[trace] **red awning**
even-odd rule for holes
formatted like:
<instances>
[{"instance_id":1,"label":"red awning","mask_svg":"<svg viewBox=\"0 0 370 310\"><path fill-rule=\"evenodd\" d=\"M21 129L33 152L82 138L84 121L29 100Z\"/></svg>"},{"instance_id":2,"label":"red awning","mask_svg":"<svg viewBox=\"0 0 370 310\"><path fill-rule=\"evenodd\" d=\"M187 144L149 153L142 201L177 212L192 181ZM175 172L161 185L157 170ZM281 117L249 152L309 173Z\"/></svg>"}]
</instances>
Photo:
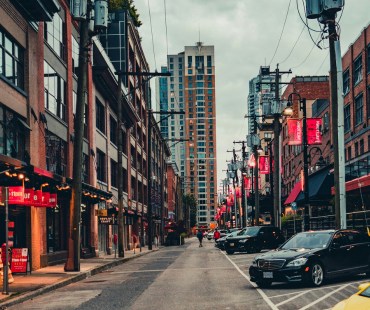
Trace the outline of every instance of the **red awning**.
<instances>
[{"instance_id":1,"label":"red awning","mask_svg":"<svg viewBox=\"0 0 370 310\"><path fill-rule=\"evenodd\" d=\"M369 187L370 185L370 174L368 175L366 175L359 178L354 179L350 181L345 182L345 191L347 192L355 190L360 188ZM332 195L336 194L335 193L335 187L332 187L331 190Z\"/></svg>"},{"instance_id":2,"label":"red awning","mask_svg":"<svg viewBox=\"0 0 370 310\"><path fill-rule=\"evenodd\" d=\"M301 181L298 181L293 188L291 192L288 197L284 203L284 205L287 205L295 201L297 197L301 191Z\"/></svg>"}]
</instances>

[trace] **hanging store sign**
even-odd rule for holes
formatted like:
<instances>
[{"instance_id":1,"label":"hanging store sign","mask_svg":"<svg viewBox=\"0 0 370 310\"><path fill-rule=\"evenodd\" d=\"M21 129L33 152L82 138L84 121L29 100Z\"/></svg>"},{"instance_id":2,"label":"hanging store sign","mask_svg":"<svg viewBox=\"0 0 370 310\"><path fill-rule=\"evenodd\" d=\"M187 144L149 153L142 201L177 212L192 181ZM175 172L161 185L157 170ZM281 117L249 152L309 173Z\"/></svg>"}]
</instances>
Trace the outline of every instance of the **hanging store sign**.
<instances>
[{"instance_id":1,"label":"hanging store sign","mask_svg":"<svg viewBox=\"0 0 370 310\"><path fill-rule=\"evenodd\" d=\"M111 216L98 216L98 223L102 225L116 225L118 224L117 219L117 217Z\"/></svg>"},{"instance_id":2,"label":"hanging store sign","mask_svg":"<svg viewBox=\"0 0 370 310\"><path fill-rule=\"evenodd\" d=\"M302 143L302 126L301 121L300 119L296 119L291 118L287 119L288 139L288 145L301 145Z\"/></svg>"},{"instance_id":3,"label":"hanging store sign","mask_svg":"<svg viewBox=\"0 0 370 310\"><path fill-rule=\"evenodd\" d=\"M322 143L322 137L321 133L322 123L322 118L307 118L306 120L307 134L307 144L310 145L321 145Z\"/></svg>"},{"instance_id":4,"label":"hanging store sign","mask_svg":"<svg viewBox=\"0 0 370 310\"><path fill-rule=\"evenodd\" d=\"M57 204L57 194L52 194L48 192L44 192L40 190L25 189L21 186L17 186L13 187L9 187L9 199L8 201L9 205L35 206L36 207L55 207ZM1 192L1 187L0 190Z\"/></svg>"},{"instance_id":5,"label":"hanging store sign","mask_svg":"<svg viewBox=\"0 0 370 310\"><path fill-rule=\"evenodd\" d=\"M270 173L269 156L267 155L261 155L263 156L259 156L259 166L260 174L268 174Z\"/></svg>"}]
</instances>

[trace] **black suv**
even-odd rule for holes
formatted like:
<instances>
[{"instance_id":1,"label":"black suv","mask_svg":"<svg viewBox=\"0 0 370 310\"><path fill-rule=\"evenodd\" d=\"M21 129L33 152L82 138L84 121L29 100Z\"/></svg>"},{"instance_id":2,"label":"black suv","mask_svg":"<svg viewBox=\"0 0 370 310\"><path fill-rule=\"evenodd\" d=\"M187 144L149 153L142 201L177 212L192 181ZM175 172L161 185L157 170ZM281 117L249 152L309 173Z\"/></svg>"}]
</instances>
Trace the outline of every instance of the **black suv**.
<instances>
[{"instance_id":1,"label":"black suv","mask_svg":"<svg viewBox=\"0 0 370 310\"><path fill-rule=\"evenodd\" d=\"M274 251L270 251L256 256L249 270L251 281L256 282L260 286L267 286L274 282L289 282L304 281L314 286L319 286L323 283L325 279L341 276L364 273L370 274L370 239L368 235L355 230L328 230L324 231L314 231L298 233Z\"/></svg>"},{"instance_id":2,"label":"black suv","mask_svg":"<svg viewBox=\"0 0 370 310\"><path fill-rule=\"evenodd\" d=\"M284 242L284 238L279 228L270 226L253 226L242 229L236 236L231 236L226 238L225 245L225 249L228 254L232 254L235 252L243 252L252 253L259 252L263 249L275 249Z\"/></svg>"}]
</instances>

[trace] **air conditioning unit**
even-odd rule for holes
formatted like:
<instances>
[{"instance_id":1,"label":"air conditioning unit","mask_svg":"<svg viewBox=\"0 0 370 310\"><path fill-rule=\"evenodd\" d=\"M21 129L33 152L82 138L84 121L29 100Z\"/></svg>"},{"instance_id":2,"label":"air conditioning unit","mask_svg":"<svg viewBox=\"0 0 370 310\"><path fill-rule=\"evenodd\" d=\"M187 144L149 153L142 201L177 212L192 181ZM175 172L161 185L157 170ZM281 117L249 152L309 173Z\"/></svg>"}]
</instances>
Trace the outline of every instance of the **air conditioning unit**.
<instances>
[{"instance_id":1,"label":"air conditioning unit","mask_svg":"<svg viewBox=\"0 0 370 310\"><path fill-rule=\"evenodd\" d=\"M72 0L71 3L70 8L71 6L71 13L76 20L85 20L87 17L87 0Z\"/></svg>"}]
</instances>

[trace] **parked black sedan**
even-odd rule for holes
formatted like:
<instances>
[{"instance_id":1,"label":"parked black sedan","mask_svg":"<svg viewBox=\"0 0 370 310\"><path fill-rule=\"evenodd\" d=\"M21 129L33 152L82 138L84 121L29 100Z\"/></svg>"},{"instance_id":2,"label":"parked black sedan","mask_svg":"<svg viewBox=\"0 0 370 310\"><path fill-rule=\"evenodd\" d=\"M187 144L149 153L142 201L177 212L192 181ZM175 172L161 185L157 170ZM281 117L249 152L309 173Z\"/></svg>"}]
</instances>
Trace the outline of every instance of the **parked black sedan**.
<instances>
[{"instance_id":1,"label":"parked black sedan","mask_svg":"<svg viewBox=\"0 0 370 310\"><path fill-rule=\"evenodd\" d=\"M319 286L323 283L325 279L341 276L363 273L370 274L370 239L368 235L355 230L328 230L322 231L304 232L296 234L285 243L275 250L256 256L252 265L249 269L249 273L252 281L256 282L260 286L267 286L274 282L287 282L304 281L314 286Z\"/></svg>"},{"instance_id":2,"label":"parked black sedan","mask_svg":"<svg viewBox=\"0 0 370 310\"><path fill-rule=\"evenodd\" d=\"M222 236L222 237L215 241L215 247L216 247L222 250L225 250L225 246L226 238L229 237L236 236L237 234L241 229L237 228L235 229L231 229L227 234L227 235Z\"/></svg>"},{"instance_id":3,"label":"parked black sedan","mask_svg":"<svg viewBox=\"0 0 370 310\"><path fill-rule=\"evenodd\" d=\"M228 254L232 254L235 252L245 252L250 253L259 252L263 249L275 249L284 242L284 238L279 228L270 226L252 226L246 228L242 230L235 236L227 237L225 243L225 249Z\"/></svg>"}]
</instances>

